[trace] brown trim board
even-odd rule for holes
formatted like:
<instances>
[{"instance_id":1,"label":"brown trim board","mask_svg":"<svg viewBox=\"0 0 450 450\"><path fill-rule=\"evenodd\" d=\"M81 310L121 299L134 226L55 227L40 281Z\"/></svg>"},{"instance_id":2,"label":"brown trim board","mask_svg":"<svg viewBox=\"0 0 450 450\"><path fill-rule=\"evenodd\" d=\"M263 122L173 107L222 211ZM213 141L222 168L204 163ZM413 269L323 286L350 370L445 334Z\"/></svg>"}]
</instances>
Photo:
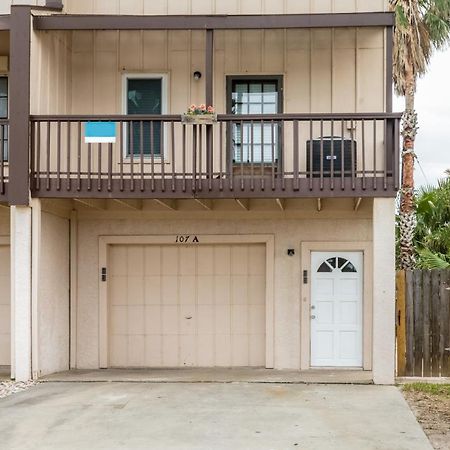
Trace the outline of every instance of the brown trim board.
<instances>
[{"instance_id":1,"label":"brown trim board","mask_svg":"<svg viewBox=\"0 0 450 450\"><path fill-rule=\"evenodd\" d=\"M264 15L187 15L181 16L177 15L151 16L115 15L64 15L34 16L33 23L35 30L168 30L172 29L176 30L199 29L205 30L234 29L272 29L305 28L352 27L394 27L394 14L387 12L374 12L372 13L348 13L314 14Z\"/></svg>"}]
</instances>

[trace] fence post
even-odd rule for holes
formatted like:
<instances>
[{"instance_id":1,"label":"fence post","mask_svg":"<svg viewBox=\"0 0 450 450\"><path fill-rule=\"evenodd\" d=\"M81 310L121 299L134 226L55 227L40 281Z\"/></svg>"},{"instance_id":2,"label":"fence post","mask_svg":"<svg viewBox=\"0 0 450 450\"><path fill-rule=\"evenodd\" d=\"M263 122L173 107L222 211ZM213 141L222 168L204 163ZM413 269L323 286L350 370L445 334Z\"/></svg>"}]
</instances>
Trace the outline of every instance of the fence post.
<instances>
[{"instance_id":1,"label":"fence post","mask_svg":"<svg viewBox=\"0 0 450 450\"><path fill-rule=\"evenodd\" d=\"M396 272L396 328L397 350L397 376L405 376L406 370L406 304L405 273L404 269Z\"/></svg>"}]
</instances>

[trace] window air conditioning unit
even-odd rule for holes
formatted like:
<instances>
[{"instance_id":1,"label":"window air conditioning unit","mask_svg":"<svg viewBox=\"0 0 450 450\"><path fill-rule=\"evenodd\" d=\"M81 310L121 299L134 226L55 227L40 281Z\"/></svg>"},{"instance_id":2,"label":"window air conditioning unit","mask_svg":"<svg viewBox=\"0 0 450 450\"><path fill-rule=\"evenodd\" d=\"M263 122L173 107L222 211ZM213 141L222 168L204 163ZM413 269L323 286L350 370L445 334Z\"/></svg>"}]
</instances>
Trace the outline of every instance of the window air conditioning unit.
<instances>
[{"instance_id":1,"label":"window air conditioning unit","mask_svg":"<svg viewBox=\"0 0 450 450\"><path fill-rule=\"evenodd\" d=\"M323 177L331 177L332 160L333 162L333 174L336 178L341 176L343 166L345 178L352 176L352 164L356 174L357 163L356 159L357 151L357 142L349 139L343 139L339 136L328 137L324 137L322 141L320 139L310 140L306 142L307 167L306 169L309 177L311 174L311 141L312 143L312 177L320 177L321 173L321 141L323 144L323 154L322 158L323 164ZM352 147L353 149L353 159L352 156Z\"/></svg>"}]
</instances>

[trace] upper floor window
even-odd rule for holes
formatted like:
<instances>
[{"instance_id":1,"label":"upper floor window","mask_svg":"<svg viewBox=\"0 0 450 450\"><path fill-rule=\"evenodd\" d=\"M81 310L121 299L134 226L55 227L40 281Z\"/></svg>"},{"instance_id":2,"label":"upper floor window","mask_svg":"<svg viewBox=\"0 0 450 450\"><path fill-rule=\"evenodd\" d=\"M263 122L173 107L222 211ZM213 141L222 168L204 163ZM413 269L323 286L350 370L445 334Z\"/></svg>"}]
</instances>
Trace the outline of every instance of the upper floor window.
<instances>
[{"instance_id":1,"label":"upper floor window","mask_svg":"<svg viewBox=\"0 0 450 450\"><path fill-rule=\"evenodd\" d=\"M254 115L282 113L282 76L237 76L228 78L228 113L239 115ZM267 121L266 123L247 121L233 124L233 162L238 163L273 163L278 160L279 142L280 133L278 124Z\"/></svg>"}]
</instances>

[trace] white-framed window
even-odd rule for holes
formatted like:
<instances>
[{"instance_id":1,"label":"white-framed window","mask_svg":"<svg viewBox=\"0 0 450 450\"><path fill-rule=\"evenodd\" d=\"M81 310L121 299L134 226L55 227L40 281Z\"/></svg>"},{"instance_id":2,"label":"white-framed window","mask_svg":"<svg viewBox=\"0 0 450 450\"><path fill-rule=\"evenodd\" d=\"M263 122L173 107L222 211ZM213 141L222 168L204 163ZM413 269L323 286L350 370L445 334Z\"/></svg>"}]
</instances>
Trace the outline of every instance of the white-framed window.
<instances>
[{"instance_id":1,"label":"white-framed window","mask_svg":"<svg viewBox=\"0 0 450 450\"><path fill-rule=\"evenodd\" d=\"M136 74L123 74L123 106L124 114L129 115L162 115L167 114L168 106L168 79L167 74L146 74L136 73ZM125 127L124 137L126 141L124 147L128 158L131 154L138 157L142 154L146 157L161 157L164 147L164 127L162 122L156 121L137 121Z\"/></svg>"}]
</instances>

